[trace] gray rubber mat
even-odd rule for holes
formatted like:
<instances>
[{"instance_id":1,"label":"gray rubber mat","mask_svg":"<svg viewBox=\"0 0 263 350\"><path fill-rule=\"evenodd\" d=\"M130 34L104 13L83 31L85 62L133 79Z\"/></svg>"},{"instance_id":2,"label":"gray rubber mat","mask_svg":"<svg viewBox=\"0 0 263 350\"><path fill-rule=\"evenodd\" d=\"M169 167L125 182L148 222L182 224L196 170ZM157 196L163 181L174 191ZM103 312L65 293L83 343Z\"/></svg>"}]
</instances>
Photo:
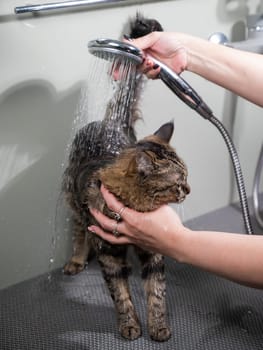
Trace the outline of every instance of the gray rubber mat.
<instances>
[{"instance_id":1,"label":"gray rubber mat","mask_svg":"<svg viewBox=\"0 0 263 350\"><path fill-rule=\"evenodd\" d=\"M167 301L169 322L172 330L172 338L164 343L157 343L149 338L146 326L144 294L139 273L135 272L130 279L132 294L142 324L143 334L141 338L131 342L124 339L118 334L114 307L102 277L99 266L95 261L90 263L85 271L74 277L64 276L60 270L53 271L50 275L44 275L0 291L0 350L98 350L139 349L196 350L239 349L250 350L263 349L263 292L230 282L190 266L178 264L168 258L166 263L167 287Z\"/></svg>"}]
</instances>

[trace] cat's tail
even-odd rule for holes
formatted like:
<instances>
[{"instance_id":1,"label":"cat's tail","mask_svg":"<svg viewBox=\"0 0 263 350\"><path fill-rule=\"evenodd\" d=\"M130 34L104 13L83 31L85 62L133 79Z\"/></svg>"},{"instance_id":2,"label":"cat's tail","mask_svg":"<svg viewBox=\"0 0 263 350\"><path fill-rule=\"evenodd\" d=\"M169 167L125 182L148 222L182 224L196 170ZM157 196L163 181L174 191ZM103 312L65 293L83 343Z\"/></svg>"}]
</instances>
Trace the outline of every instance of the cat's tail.
<instances>
[{"instance_id":1,"label":"cat's tail","mask_svg":"<svg viewBox=\"0 0 263 350\"><path fill-rule=\"evenodd\" d=\"M143 36L155 31L163 31L163 27L161 25L156 19L148 18L144 17L142 13L137 12L135 17L128 19L128 27L124 26L124 30L128 30L122 34L128 33L129 37L133 39ZM134 96L134 102L131 108L131 118L133 125L140 117L140 109L139 104L142 96L144 84L144 77L138 77L139 79L136 86Z\"/></svg>"},{"instance_id":2,"label":"cat's tail","mask_svg":"<svg viewBox=\"0 0 263 350\"><path fill-rule=\"evenodd\" d=\"M142 96L144 85L146 78L138 71L136 66L130 62L130 66L128 68L124 65L127 63L121 63L117 61L113 63L111 73L116 81L116 88L112 97L107 105L104 121L104 125L107 125L108 130L112 125L112 129L117 126L124 131L125 134L129 135L133 135L132 139L135 139L135 133L134 126L136 121L141 118L140 101ZM128 35L131 39L140 37L155 31L162 31L163 29L161 25L157 20L144 17L141 13L137 12L135 17L129 19L123 27L120 40L122 40L124 34Z\"/></svg>"},{"instance_id":3,"label":"cat's tail","mask_svg":"<svg viewBox=\"0 0 263 350\"><path fill-rule=\"evenodd\" d=\"M135 17L134 18L130 18L126 24L123 28L123 32L122 35L127 34L128 34L131 39L134 39L148 34L155 31L163 31L163 28L159 22L155 19L147 18L143 16L140 12L137 12Z\"/></svg>"},{"instance_id":4,"label":"cat's tail","mask_svg":"<svg viewBox=\"0 0 263 350\"><path fill-rule=\"evenodd\" d=\"M127 83L126 92L121 91L119 90L124 88L121 86L115 93L107 107L106 116L107 122L110 120L121 120L122 126L127 127L129 133L134 127L136 121L141 118L140 101L143 93L144 83L146 79L141 73L137 72L134 79ZM119 39L122 40L124 35L128 35L131 39L140 37L155 31L163 31L161 24L156 19L146 18L141 13L137 12L135 16L129 19L124 25ZM115 115L116 119L111 117ZM132 68L136 70L136 66Z\"/></svg>"}]
</instances>

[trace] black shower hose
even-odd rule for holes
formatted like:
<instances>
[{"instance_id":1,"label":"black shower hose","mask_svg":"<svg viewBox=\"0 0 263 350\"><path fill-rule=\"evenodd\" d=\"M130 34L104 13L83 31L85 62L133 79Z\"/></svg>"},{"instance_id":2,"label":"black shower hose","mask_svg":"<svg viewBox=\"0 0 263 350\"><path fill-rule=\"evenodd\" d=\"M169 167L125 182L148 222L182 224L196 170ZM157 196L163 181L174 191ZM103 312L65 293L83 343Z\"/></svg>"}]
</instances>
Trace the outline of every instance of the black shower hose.
<instances>
[{"instance_id":1,"label":"black shower hose","mask_svg":"<svg viewBox=\"0 0 263 350\"><path fill-rule=\"evenodd\" d=\"M253 232L248 206L248 204L245 187L243 176L239 159L237 152L232 140L224 126L213 114L207 119L214 125L215 125L223 137L227 146L232 162L236 181L238 190L240 203L244 222L246 233L251 235Z\"/></svg>"}]
</instances>

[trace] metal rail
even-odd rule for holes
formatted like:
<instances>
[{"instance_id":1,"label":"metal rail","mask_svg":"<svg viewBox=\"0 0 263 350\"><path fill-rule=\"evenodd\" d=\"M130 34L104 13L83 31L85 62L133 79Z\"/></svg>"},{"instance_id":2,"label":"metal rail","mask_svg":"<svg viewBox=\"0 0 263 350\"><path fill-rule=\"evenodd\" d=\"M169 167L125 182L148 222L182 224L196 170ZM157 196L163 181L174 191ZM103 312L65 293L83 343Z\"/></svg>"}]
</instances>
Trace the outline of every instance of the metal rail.
<instances>
[{"instance_id":1,"label":"metal rail","mask_svg":"<svg viewBox=\"0 0 263 350\"><path fill-rule=\"evenodd\" d=\"M54 3L41 4L33 5L27 5L23 6L15 7L14 12L17 14L32 12L34 13L44 11L56 10L63 9L74 8L78 7L91 6L105 4L111 4L127 2L129 1L125 0L76 0L74 1L66 1Z\"/></svg>"}]
</instances>

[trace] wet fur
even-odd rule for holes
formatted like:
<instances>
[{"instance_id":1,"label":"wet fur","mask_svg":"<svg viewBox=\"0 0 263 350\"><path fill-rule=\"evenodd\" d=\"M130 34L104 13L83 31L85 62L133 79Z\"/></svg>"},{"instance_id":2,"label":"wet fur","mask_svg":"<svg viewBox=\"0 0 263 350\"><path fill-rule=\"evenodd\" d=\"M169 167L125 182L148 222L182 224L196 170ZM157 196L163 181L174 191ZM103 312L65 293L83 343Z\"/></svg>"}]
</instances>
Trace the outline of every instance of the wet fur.
<instances>
[{"instance_id":1,"label":"wet fur","mask_svg":"<svg viewBox=\"0 0 263 350\"><path fill-rule=\"evenodd\" d=\"M130 295L128 280L131 270L127 260L127 246L112 245L86 229L90 224L98 224L89 212L89 207L97 208L112 218L114 214L108 209L100 192L101 182L123 202L126 206L142 212L153 210L166 203L173 202L181 202L189 192L186 166L169 144L173 131L173 123L166 123L155 133L136 143L134 124L137 118L137 109L136 105L140 89L139 79L136 88L136 98L128 105L126 120L122 125L118 124L119 129L116 133L116 120L113 125L108 122L112 107L110 101L104 121L90 123L78 132L72 144L68 167L65 171L63 179L63 190L66 200L72 211L73 245L73 253L71 258L64 268L65 273L74 274L79 272L83 269L91 251L95 251L101 269L117 311L119 329L122 336L131 340L138 338L141 334L141 326ZM151 338L158 341L166 341L170 336L170 330L166 321L164 259L162 255L134 247L141 264L142 272L148 307L148 328ZM134 37L156 29L161 29L159 23L153 20L147 20L138 14L136 19L131 21L130 35ZM114 147L107 149L109 129L114 138Z\"/></svg>"}]
</instances>

